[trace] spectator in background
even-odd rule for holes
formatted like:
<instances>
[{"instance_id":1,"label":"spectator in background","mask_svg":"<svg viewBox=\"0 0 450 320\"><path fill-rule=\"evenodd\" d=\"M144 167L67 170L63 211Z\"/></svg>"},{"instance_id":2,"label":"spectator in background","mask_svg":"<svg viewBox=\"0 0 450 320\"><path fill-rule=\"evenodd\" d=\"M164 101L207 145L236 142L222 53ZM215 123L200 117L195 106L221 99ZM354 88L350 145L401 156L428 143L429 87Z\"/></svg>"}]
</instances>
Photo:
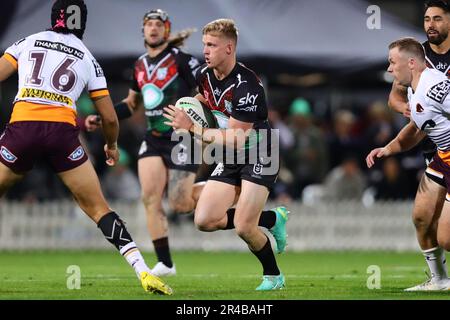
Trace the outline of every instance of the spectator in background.
<instances>
[{"instance_id":1,"label":"spectator in background","mask_svg":"<svg viewBox=\"0 0 450 320\"><path fill-rule=\"evenodd\" d=\"M334 116L333 121L333 131L328 139L329 167L334 168L342 163L344 156L350 154L362 154L362 140L352 132L353 128L356 122L356 118L352 112L348 110L338 110Z\"/></svg>"},{"instance_id":2,"label":"spectator in background","mask_svg":"<svg viewBox=\"0 0 450 320\"><path fill-rule=\"evenodd\" d=\"M273 129L278 130L279 134L280 158L280 169L277 181L270 195L270 198L282 203L289 203L293 200L290 191L294 180L292 172L287 168L284 160L290 150L294 147L295 141L294 135L291 129L282 118L278 110L273 107L268 108L268 119Z\"/></svg>"},{"instance_id":3,"label":"spectator in background","mask_svg":"<svg viewBox=\"0 0 450 320\"><path fill-rule=\"evenodd\" d=\"M401 169L399 161L395 157L385 158L382 164L382 176L380 180L374 184L375 190L375 200L403 200L414 197L413 193L411 197L411 191L414 192L414 190L410 190L408 180L404 173Z\"/></svg>"},{"instance_id":4,"label":"spectator in background","mask_svg":"<svg viewBox=\"0 0 450 320\"><path fill-rule=\"evenodd\" d=\"M120 156L117 166L108 168L108 169L103 178L102 184L106 198L111 200L137 201L140 197L140 185L137 177L129 167L131 160L129 154L123 149L119 148Z\"/></svg>"},{"instance_id":5,"label":"spectator in background","mask_svg":"<svg viewBox=\"0 0 450 320\"><path fill-rule=\"evenodd\" d=\"M366 180L364 175L359 166L359 162L355 156L351 155L346 155L341 164L330 171L326 177L323 186L325 200L333 201L352 200L361 200L366 186Z\"/></svg>"},{"instance_id":6,"label":"spectator in background","mask_svg":"<svg viewBox=\"0 0 450 320\"><path fill-rule=\"evenodd\" d=\"M393 114L387 107L383 102L377 101L369 106L368 113L368 127L365 133L366 147L367 151L369 151L376 147L380 145L385 145L394 138L399 130L400 129L396 128L393 122Z\"/></svg>"},{"instance_id":7,"label":"spectator in background","mask_svg":"<svg viewBox=\"0 0 450 320\"><path fill-rule=\"evenodd\" d=\"M287 151L284 158L287 167L292 173L294 177L292 195L295 198L300 197L301 193L305 186L315 183L321 182L326 173L327 167L327 153L325 140L321 130L314 124L310 105L308 101L302 98L298 98L293 101L290 107L289 113L290 117L290 127L294 136L294 144Z\"/></svg>"}]
</instances>

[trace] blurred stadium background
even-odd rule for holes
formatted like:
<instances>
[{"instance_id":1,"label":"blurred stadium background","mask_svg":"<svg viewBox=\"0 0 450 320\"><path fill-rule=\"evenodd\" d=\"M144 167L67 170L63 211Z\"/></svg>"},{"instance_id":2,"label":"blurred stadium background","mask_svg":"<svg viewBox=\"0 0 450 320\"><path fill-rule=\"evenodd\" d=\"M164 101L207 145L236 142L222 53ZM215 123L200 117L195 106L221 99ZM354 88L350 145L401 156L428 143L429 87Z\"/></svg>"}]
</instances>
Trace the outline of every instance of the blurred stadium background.
<instances>
[{"instance_id":1,"label":"blurred stadium background","mask_svg":"<svg viewBox=\"0 0 450 320\"><path fill-rule=\"evenodd\" d=\"M407 121L401 116L390 111L386 103L392 80L386 72L388 43L400 37L412 36L422 41L426 40L422 27L422 1L364 0L244 0L145 1L141 0L85 0L89 9L85 43L104 68L113 100L117 102L126 96L134 60L144 52L141 30L142 15L150 9L160 8L169 12L173 32L193 27L199 30L188 40L184 49L202 60L201 31L204 24L216 18L225 17L234 18L239 29L238 59L259 73L266 85L272 125L280 130L282 167L278 182L271 194L271 205L282 203L288 205L292 213L288 226L290 250L418 250L411 218L412 203L419 178L424 169L424 161L418 148L402 155L381 161L369 172L365 166L364 159L368 151L389 141ZM77 208L67 190L48 168L39 164L25 179L10 190L0 203L0 249L111 248L88 218ZM126 221L137 242L145 249L151 250L152 246L145 227L144 209L139 200L139 186L136 174L136 157L145 128L142 112L121 123L120 146L123 150L120 164L115 168L107 168L104 162L103 139L100 132L81 134L102 181L102 187L115 208ZM18 0L0 2L0 47L2 51L20 38L49 27L49 14L52 1L32 0ZM171 217L171 246L175 249L246 250L246 245L231 232L209 234L196 231L189 216ZM0 124L3 128L8 121L17 87L17 77L0 84ZM372 30L366 26L369 5L378 5L381 10L381 28ZM94 112L90 98L82 97L78 103L81 128L83 117Z\"/></svg>"}]
</instances>

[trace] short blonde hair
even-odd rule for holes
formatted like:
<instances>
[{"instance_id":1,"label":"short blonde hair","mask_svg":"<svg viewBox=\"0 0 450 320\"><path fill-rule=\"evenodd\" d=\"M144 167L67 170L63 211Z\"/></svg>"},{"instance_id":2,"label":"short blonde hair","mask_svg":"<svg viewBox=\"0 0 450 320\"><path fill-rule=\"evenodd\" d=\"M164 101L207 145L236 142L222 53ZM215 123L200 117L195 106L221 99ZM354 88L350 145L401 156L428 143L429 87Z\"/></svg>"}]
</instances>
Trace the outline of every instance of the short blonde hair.
<instances>
[{"instance_id":1,"label":"short blonde hair","mask_svg":"<svg viewBox=\"0 0 450 320\"><path fill-rule=\"evenodd\" d=\"M236 26L235 27L235 22L231 19L218 19L211 22L204 26L202 33L203 35L210 34L217 35L222 35L230 39L234 40L235 43L237 43L238 35L238 30Z\"/></svg>"},{"instance_id":2,"label":"short blonde hair","mask_svg":"<svg viewBox=\"0 0 450 320\"><path fill-rule=\"evenodd\" d=\"M396 48L400 51L406 52L420 59L420 61L425 61L425 54L424 49L420 42L419 42L413 38L409 37L405 37L407 38L402 38L392 42L389 46L389 50Z\"/></svg>"}]
</instances>

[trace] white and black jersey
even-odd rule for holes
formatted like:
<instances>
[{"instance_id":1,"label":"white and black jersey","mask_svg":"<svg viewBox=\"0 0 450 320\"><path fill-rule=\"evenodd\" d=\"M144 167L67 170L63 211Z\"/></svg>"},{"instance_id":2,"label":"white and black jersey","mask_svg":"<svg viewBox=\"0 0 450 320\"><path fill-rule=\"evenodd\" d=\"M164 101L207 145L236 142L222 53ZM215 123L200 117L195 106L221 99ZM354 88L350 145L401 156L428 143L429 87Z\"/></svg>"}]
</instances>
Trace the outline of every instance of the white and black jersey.
<instances>
[{"instance_id":1,"label":"white and black jersey","mask_svg":"<svg viewBox=\"0 0 450 320\"><path fill-rule=\"evenodd\" d=\"M450 78L450 50L443 54L440 54L433 51L428 40L422 44L426 55L426 63L428 68L437 70L441 72L449 78ZM429 138L425 138L422 142L421 145L425 159L427 159L427 162L431 161L432 158L436 151L436 146Z\"/></svg>"},{"instance_id":2,"label":"white and black jersey","mask_svg":"<svg viewBox=\"0 0 450 320\"><path fill-rule=\"evenodd\" d=\"M436 70L427 68L422 73L416 89L410 96L411 118L419 129L425 132L432 142L436 144L439 151L450 151L450 96L448 95L450 91L450 81L443 73Z\"/></svg>"},{"instance_id":3,"label":"white and black jersey","mask_svg":"<svg viewBox=\"0 0 450 320\"><path fill-rule=\"evenodd\" d=\"M272 132L268 120L268 114L265 91L262 82L254 72L240 63L236 63L232 71L222 80L217 79L212 69L208 68L206 64L199 68L196 75L196 79L199 91L206 100L209 108L215 113L219 112L224 117L230 117L243 122L252 123L255 134L250 136L247 140L244 149L234 151L236 156L234 160L239 161L245 157L245 164L230 163L226 161L219 163L209 178L234 185L240 185L241 180L247 180L271 188L275 181L278 173L278 159L276 159L276 169L270 165L274 164L272 157L269 165L259 151L262 147L267 152L267 156L271 157L273 148L278 147L271 142ZM254 164L249 156L257 148L258 155Z\"/></svg>"},{"instance_id":4,"label":"white and black jersey","mask_svg":"<svg viewBox=\"0 0 450 320\"><path fill-rule=\"evenodd\" d=\"M212 69L208 68L205 64L198 69L196 77L199 92L204 96L210 109L221 112L226 116L245 122L250 122L254 124L254 129L269 128L265 91L262 83L255 73L240 63L236 63L235 67L227 77L218 81Z\"/></svg>"}]
</instances>

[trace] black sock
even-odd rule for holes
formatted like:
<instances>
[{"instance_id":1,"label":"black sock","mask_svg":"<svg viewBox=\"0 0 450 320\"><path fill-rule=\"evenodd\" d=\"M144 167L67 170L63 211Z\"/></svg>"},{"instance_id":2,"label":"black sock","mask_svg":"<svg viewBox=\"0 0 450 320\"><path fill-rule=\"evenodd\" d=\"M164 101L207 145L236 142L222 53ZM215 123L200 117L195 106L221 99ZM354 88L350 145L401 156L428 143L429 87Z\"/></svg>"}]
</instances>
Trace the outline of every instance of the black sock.
<instances>
[{"instance_id":1,"label":"black sock","mask_svg":"<svg viewBox=\"0 0 450 320\"><path fill-rule=\"evenodd\" d=\"M268 229L272 228L275 224L276 220L276 214L274 211L270 210L263 210L261 214L258 225L264 227ZM225 230L231 229L235 229L234 222L235 208L231 208L227 210L227 224L225 228Z\"/></svg>"},{"instance_id":2,"label":"black sock","mask_svg":"<svg viewBox=\"0 0 450 320\"><path fill-rule=\"evenodd\" d=\"M277 265L276 260L269 240L267 237L267 241L266 243L261 250L256 252L252 251L253 254L258 258L261 263L263 267L263 275L279 275L280 271Z\"/></svg>"},{"instance_id":3,"label":"black sock","mask_svg":"<svg viewBox=\"0 0 450 320\"><path fill-rule=\"evenodd\" d=\"M115 246L119 251L127 245L132 243L135 247L134 243L131 237L126 228L124 222L120 218L115 212L110 212L103 216L99 221L97 225L101 230L107 240Z\"/></svg>"},{"instance_id":4,"label":"black sock","mask_svg":"<svg viewBox=\"0 0 450 320\"><path fill-rule=\"evenodd\" d=\"M164 237L153 241L154 248L158 259L158 261L163 262L167 267L171 268L173 265L171 258L169 246L168 237Z\"/></svg>"}]
</instances>

